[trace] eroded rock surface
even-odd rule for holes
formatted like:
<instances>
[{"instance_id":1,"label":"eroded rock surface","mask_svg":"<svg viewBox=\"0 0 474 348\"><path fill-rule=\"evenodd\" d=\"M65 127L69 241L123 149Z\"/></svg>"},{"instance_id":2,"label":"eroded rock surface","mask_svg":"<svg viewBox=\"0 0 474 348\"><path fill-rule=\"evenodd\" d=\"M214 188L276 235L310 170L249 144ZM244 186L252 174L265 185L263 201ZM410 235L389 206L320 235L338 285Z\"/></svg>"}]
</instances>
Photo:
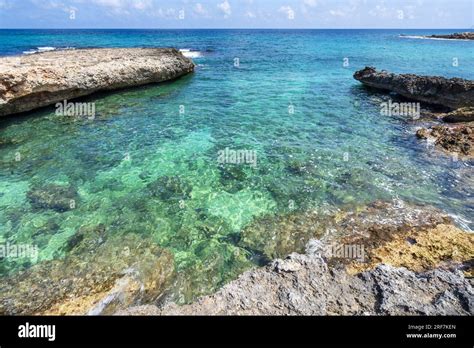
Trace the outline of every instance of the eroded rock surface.
<instances>
[{"instance_id":1,"label":"eroded rock surface","mask_svg":"<svg viewBox=\"0 0 474 348\"><path fill-rule=\"evenodd\" d=\"M121 48L119 49L85 49L47 52L24 56L0 58L0 116L24 112L59 102L89 95L98 91L107 91L161 82L178 78L194 70L194 64L190 59L183 56L178 50L169 48Z\"/></svg>"},{"instance_id":2,"label":"eroded rock surface","mask_svg":"<svg viewBox=\"0 0 474 348\"><path fill-rule=\"evenodd\" d=\"M337 213L327 225L327 235L320 240L312 240L308 243L304 254L293 253L284 259L275 260L265 267L248 271L213 295L203 297L194 303L182 306L171 303L160 307L151 305L130 308L116 312L122 315L367 315L474 315L474 292L471 280L467 279L464 272L471 267L474 251L474 237L452 225L450 218L434 208L409 205L399 202L390 203L376 202L369 206L351 211ZM328 250L333 250L335 244L363 246L364 254L362 259L357 259L328 254Z\"/></svg>"},{"instance_id":3,"label":"eroded rock surface","mask_svg":"<svg viewBox=\"0 0 474 348\"><path fill-rule=\"evenodd\" d=\"M474 107L467 107L465 108L461 108L453 111L444 115L442 115L442 120L445 122L449 123L470 122L474 122Z\"/></svg>"},{"instance_id":4,"label":"eroded rock surface","mask_svg":"<svg viewBox=\"0 0 474 348\"><path fill-rule=\"evenodd\" d=\"M433 76L422 76L411 74L396 74L385 71L378 71L372 67L367 67L362 70L358 71L354 74L354 78L367 86L388 91L394 92L406 98L436 105L440 105L455 109L474 106L474 81L457 78L448 79L443 77Z\"/></svg>"},{"instance_id":5,"label":"eroded rock surface","mask_svg":"<svg viewBox=\"0 0 474 348\"><path fill-rule=\"evenodd\" d=\"M169 305L160 310L162 315L360 315L370 314L391 315L469 315L474 313L473 301L474 293L472 286L459 271L454 271L439 269L417 274L404 268L398 268L388 265L379 265L375 269L352 276L343 269L331 268L317 252L323 247L322 243L314 241L305 255L292 254L284 260L277 260L265 268L249 271L233 282L225 286L214 295L202 298L195 303L185 306ZM119 312L119 314L157 314L156 308L150 307L139 310L135 309Z\"/></svg>"},{"instance_id":6,"label":"eroded rock surface","mask_svg":"<svg viewBox=\"0 0 474 348\"><path fill-rule=\"evenodd\" d=\"M474 122L464 124L448 125L440 125L434 126L428 129L424 128L417 131L417 138L433 141L436 146L451 154L456 154L470 158L474 157Z\"/></svg>"}]
</instances>

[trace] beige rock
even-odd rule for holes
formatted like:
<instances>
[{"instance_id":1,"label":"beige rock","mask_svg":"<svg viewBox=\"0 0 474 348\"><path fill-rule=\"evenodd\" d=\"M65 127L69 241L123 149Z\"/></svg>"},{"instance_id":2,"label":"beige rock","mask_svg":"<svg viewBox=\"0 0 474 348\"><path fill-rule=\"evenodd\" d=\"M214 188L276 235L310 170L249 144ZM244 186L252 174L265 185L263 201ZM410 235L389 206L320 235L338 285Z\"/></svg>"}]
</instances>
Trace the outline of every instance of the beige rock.
<instances>
[{"instance_id":1,"label":"beige rock","mask_svg":"<svg viewBox=\"0 0 474 348\"><path fill-rule=\"evenodd\" d=\"M59 102L89 95L98 91L108 91L154 83L172 80L194 71L194 63L177 50L170 48L118 48L116 49L85 49L47 52L30 55L0 58L0 116L29 111Z\"/></svg>"}]
</instances>

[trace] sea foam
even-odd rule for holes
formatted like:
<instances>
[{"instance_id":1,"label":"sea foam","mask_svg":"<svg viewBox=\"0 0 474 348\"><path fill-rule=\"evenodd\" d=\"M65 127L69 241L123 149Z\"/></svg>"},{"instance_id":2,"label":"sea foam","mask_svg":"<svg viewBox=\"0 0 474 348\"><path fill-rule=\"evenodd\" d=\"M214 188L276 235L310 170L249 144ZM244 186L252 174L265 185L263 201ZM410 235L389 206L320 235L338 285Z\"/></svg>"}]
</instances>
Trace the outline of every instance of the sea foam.
<instances>
[{"instance_id":1,"label":"sea foam","mask_svg":"<svg viewBox=\"0 0 474 348\"><path fill-rule=\"evenodd\" d=\"M198 51L194 51L190 49L180 49L180 51L185 57L190 58L198 58L202 56L202 53Z\"/></svg>"}]
</instances>

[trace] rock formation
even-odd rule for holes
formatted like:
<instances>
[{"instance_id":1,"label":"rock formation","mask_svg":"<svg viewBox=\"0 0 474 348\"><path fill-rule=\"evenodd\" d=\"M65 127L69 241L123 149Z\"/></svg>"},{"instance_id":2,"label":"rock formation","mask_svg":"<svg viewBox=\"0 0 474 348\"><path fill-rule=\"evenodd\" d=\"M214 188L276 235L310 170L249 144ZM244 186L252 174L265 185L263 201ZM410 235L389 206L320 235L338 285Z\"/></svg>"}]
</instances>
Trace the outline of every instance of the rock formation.
<instances>
[{"instance_id":1,"label":"rock formation","mask_svg":"<svg viewBox=\"0 0 474 348\"><path fill-rule=\"evenodd\" d=\"M99 91L108 91L154 83L175 79L194 70L194 63L175 49L143 48L122 48L118 49L84 49L47 52L30 55L0 58L0 116L19 113L29 111L59 102L89 95Z\"/></svg>"},{"instance_id":2,"label":"rock formation","mask_svg":"<svg viewBox=\"0 0 474 348\"><path fill-rule=\"evenodd\" d=\"M436 146L451 154L456 154L468 158L474 158L474 122L466 124L459 124L446 126L442 125L438 125L434 126L429 129L423 128L417 131L417 137L421 139L432 140Z\"/></svg>"},{"instance_id":3,"label":"rock formation","mask_svg":"<svg viewBox=\"0 0 474 348\"><path fill-rule=\"evenodd\" d=\"M125 315L333 315L474 315L474 292L471 281L462 273L472 271L472 260L474 256L474 237L453 226L449 218L435 209L405 205L400 202L393 204L378 202L362 209L338 214L332 221L329 234L321 240L312 240L308 243L304 254L293 253L284 259L275 260L265 267L248 271L213 295L204 297L192 304L181 306L172 303L159 307L151 305L132 307L115 313ZM363 245L363 260L329 253L337 245Z\"/></svg>"},{"instance_id":4,"label":"rock formation","mask_svg":"<svg viewBox=\"0 0 474 348\"><path fill-rule=\"evenodd\" d=\"M458 109L443 115L441 115L443 121L448 123L469 122L474 122L474 107L468 107L464 108L460 108Z\"/></svg>"},{"instance_id":5,"label":"rock formation","mask_svg":"<svg viewBox=\"0 0 474 348\"><path fill-rule=\"evenodd\" d=\"M474 81L456 78L448 79L442 77L426 76L419 76L411 74L398 75L384 71L378 71L372 67L367 67L353 74L355 79L370 87L397 93L406 98L435 105L440 105L454 110L447 113L433 113L432 116L436 119L448 123L464 123L450 126L435 125L429 129L425 128L418 130L417 135L420 139L432 140L437 147L448 153L461 155L470 159L474 153L473 123L474 119Z\"/></svg>"},{"instance_id":6,"label":"rock formation","mask_svg":"<svg viewBox=\"0 0 474 348\"><path fill-rule=\"evenodd\" d=\"M412 74L403 74L399 75L385 71L378 71L372 67L367 67L362 70L358 71L354 74L354 78L367 86L388 91L394 92L404 97L426 103L445 106L454 109L474 106L474 81L457 78L447 79L443 77L431 76L420 76Z\"/></svg>"},{"instance_id":7,"label":"rock formation","mask_svg":"<svg viewBox=\"0 0 474 348\"><path fill-rule=\"evenodd\" d=\"M459 33L456 33L444 35L438 34L427 36L424 37L433 38L449 39L458 40L474 40L474 32L463 32Z\"/></svg>"}]
</instances>

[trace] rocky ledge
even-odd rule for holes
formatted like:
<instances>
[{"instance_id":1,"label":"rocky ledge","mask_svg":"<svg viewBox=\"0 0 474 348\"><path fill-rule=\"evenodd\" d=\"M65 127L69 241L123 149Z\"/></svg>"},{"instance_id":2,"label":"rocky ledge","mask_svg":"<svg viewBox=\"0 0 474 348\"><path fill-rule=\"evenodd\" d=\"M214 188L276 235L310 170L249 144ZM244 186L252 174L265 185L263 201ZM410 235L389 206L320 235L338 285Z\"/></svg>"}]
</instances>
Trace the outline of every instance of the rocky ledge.
<instances>
[{"instance_id":1,"label":"rocky ledge","mask_svg":"<svg viewBox=\"0 0 474 348\"><path fill-rule=\"evenodd\" d=\"M441 105L451 109L455 109L474 106L474 81L457 78L447 79L443 77L433 76L420 76L412 74L396 74L385 71L378 71L373 67L367 67L354 73L354 78L367 86L388 91L394 92L406 98L436 105Z\"/></svg>"},{"instance_id":2,"label":"rocky ledge","mask_svg":"<svg viewBox=\"0 0 474 348\"><path fill-rule=\"evenodd\" d=\"M432 208L409 206L400 202L390 203L377 202L365 208L338 214L334 218L329 229L331 233L319 240L312 240L308 243L304 254L293 253L284 259L275 260L265 267L248 271L213 295L204 297L192 304L181 306L172 303L159 306L149 304L118 311L117 315L470 315L474 314L474 291L472 285L472 261L474 254L474 236L453 226L451 219ZM335 253L335 246L357 246L364 252L349 255Z\"/></svg>"},{"instance_id":3,"label":"rocky ledge","mask_svg":"<svg viewBox=\"0 0 474 348\"><path fill-rule=\"evenodd\" d=\"M474 32L464 32L460 33L456 33L444 35L436 35L425 36L428 38L449 39L456 40L474 40Z\"/></svg>"},{"instance_id":4,"label":"rocky ledge","mask_svg":"<svg viewBox=\"0 0 474 348\"><path fill-rule=\"evenodd\" d=\"M434 105L440 105L452 110L446 113L432 112L425 112L425 114L434 119L448 124L449 125L437 125L430 128L423 128L417 131L418 138L433 142L437 147L447 153L469 159L474 156L474 81L456 78L448 79L442 77L422 76L407 74L398 75L384 71L378 71L372 67L368 67L354 73L354 78L361 82L366 86L396 93L406 98Z\"/></svg>"},{"instance_id":5,"label":"rocky ledge","mask_svg":"<svg viewBox=\"0 0 474 348\"><path fill-rule=\"evenodd\" d=\"M26 112L62 101L86 96L99 91L107 91L172 80L194 71L194 63L177 50L170 48L117 48L115 49L83 49L47 52L30 55L0 58L0 116Z\"/></svg>"}]
</instances>

